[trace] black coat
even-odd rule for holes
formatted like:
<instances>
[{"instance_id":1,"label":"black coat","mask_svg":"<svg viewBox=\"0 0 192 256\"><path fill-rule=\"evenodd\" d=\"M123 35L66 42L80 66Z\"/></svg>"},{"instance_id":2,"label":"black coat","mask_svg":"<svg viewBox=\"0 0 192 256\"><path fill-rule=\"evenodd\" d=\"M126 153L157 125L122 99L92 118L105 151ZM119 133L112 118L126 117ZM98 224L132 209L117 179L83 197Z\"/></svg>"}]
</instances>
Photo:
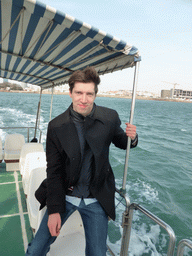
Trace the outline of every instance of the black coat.
<instances>
[{"instance_id":1,"label":"black coat","mask_svg":"<svg viewBox=\"0 0 192 256\"><path fill-rule=\"evenodd\" d=\"M41 203L45 197L49 215L57 212L61 213L65 211L65 195L68 188L76 184L79 178L81 157L80 146L79 140L76 128L71 118L69 109L51 121L48 126L46 147L47 163L47 181L44 181L40 189L36 192L36 196ZM115 219L115 206L114 202L115 184L114 175L109 162L109 147L112 141L117 148L126 149L127 145L127 137L120 125L121 124L117 111L103 107L96 106L93 117L85 117L85 137L94 155L94 165L90 188L91 193L100 203L110 218ZM44 185L46 189L41 190Z\"/></svg>"}]
</instances>

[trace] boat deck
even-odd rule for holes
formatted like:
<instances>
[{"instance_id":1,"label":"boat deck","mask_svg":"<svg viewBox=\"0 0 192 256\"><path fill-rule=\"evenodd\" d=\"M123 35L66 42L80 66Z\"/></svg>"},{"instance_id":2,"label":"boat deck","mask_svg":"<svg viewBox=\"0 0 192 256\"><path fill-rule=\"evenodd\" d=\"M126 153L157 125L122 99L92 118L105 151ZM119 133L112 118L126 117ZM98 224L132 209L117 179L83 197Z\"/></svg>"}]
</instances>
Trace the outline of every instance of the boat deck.
<instances>
[{"instance_id":1,"label":"boat deck","mask_svg":"<svg viewBox=\"0 0 192 256\"><path fill-rule=\"evenodd\" d=\"M0 256L24 256L29 242L33 239L33 233L30 224L27 209L26 199L23 188L22 179L19 171L6 171L6 165L3 161L0 165L0 251ZM82 228L82 224L78 214L75 212L69 219L67 223L62 227L61 232L61 239L57 239L55 243L51 246L51 255L63 256L63 245L65 245L65 254L70 256L72 255L76 255L80 256L84 255L84 245L85 243L84 238L84 234ZM73 234L70 231L72 226L76 225L77 225ZM106 255L115 255L109 251L108 251ZM74 244L79 245L74 247Z\"/></svg>"},{"instance_id":2,"label":"boat deck","mask_svg":"<svg viewBox=\"0 0 192 256\"><path fill-rule=\"evenodd\" d=\"M3 161L0 165L0 240L1 256L21 256L25 255L25 251L29 241L30 242L33 236L32 230L30 226L27 210L26 202L22 184L21 176L19 172L17 171L10 172L6 172L6 166Z\"/></svg>"}]
</instances>

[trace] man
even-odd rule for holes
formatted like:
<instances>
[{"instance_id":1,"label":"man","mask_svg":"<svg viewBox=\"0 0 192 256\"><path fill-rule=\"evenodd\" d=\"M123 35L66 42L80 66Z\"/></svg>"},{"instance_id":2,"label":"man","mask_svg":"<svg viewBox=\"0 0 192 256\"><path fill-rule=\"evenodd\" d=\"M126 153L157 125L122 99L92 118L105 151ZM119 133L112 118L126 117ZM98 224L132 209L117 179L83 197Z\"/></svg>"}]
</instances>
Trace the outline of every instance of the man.
<instances>
[{"instance_id":1,"label":"man","mask_svg":"<svg viewBox=\"0 0 192 256\"><path fill-rule=\"evenodd\" d=\"M102 256L106 255L106 243L107 235L108 217L115 219L115 207L114 203L115 185L114 176L109 161L109 147L112 141L119 148L126 149L127 145L127 136L131 137L131 147L135 147L138 141L138 137L136 133L136 126L126 123L126 132L124 132L120 126L121 122L116 111L108 108L98 106L94 103L98 89L100 79L97 73L93 67L88 67L82 71L77 71L73 73L69 80L69 94L72 99L72 104L66 111L51 121L48 127L46 148L47 162L47 192L46 197L47 211L43 219L39 229L34 239L28 248L26 255L43 256L48 252L50 246L59 234L61 227L67 219L75 210L79 211L84 225L86 241L86 256Z\"/></svg>"}]
</instances>

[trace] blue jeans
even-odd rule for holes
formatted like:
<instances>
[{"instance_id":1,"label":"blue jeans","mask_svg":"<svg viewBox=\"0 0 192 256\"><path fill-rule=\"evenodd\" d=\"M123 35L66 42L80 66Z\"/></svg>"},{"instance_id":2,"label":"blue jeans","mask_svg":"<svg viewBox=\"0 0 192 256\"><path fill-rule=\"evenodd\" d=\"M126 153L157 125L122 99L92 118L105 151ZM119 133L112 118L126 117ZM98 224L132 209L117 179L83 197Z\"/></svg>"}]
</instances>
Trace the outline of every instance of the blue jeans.
<instances>
[{"instance_id":1,"label":"blue jeans","mask_svg":"<svg viewBox=\"0 0 192 256\"><path fill-rule=\"evenodd\" d=\"M66 201L66 211L61 215L62 225L63 225L70 215L76 210L78 210L81 216L83 222L85 233L86 243L86 247L85 256L106 256L107 247L106 245L108 226L108 218L105 212L101 206L99 202L97 202L86 205L82 199L79 206L76 206ZM27 252L26 252L25 256L45 256L50 249L50 245L56 240L56 237L52 237L47 226L48 218L47 210L43 218L40 226L33 240L28 246Z\"/></svg>"}]
</instances>

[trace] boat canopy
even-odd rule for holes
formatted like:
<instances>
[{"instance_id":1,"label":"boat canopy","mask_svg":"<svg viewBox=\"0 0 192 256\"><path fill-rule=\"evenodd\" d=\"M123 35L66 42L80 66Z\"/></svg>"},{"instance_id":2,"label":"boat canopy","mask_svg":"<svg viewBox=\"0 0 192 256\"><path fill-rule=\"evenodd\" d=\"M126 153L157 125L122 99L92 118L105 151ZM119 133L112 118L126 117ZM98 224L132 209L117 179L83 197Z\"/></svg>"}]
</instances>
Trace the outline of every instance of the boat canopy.
<instances>
[{"instance_id":1,"label":"boat canopy","mask_svg":"<svg viewBox=\"0 0 192 256\"><path fill-rule=\"evenodd\" d=\"M67 83L70 76L73 72L79 69L83 69L87 66L94 66L100 75L135 66L137 61L140 61L140 56L137 48L122 41L104 32L74 18L66 14L62 13L51 7L32 0L0 0L0 75L2 78L15 80L40 86L43 89Z\"/></svg>"}]
</instances>

